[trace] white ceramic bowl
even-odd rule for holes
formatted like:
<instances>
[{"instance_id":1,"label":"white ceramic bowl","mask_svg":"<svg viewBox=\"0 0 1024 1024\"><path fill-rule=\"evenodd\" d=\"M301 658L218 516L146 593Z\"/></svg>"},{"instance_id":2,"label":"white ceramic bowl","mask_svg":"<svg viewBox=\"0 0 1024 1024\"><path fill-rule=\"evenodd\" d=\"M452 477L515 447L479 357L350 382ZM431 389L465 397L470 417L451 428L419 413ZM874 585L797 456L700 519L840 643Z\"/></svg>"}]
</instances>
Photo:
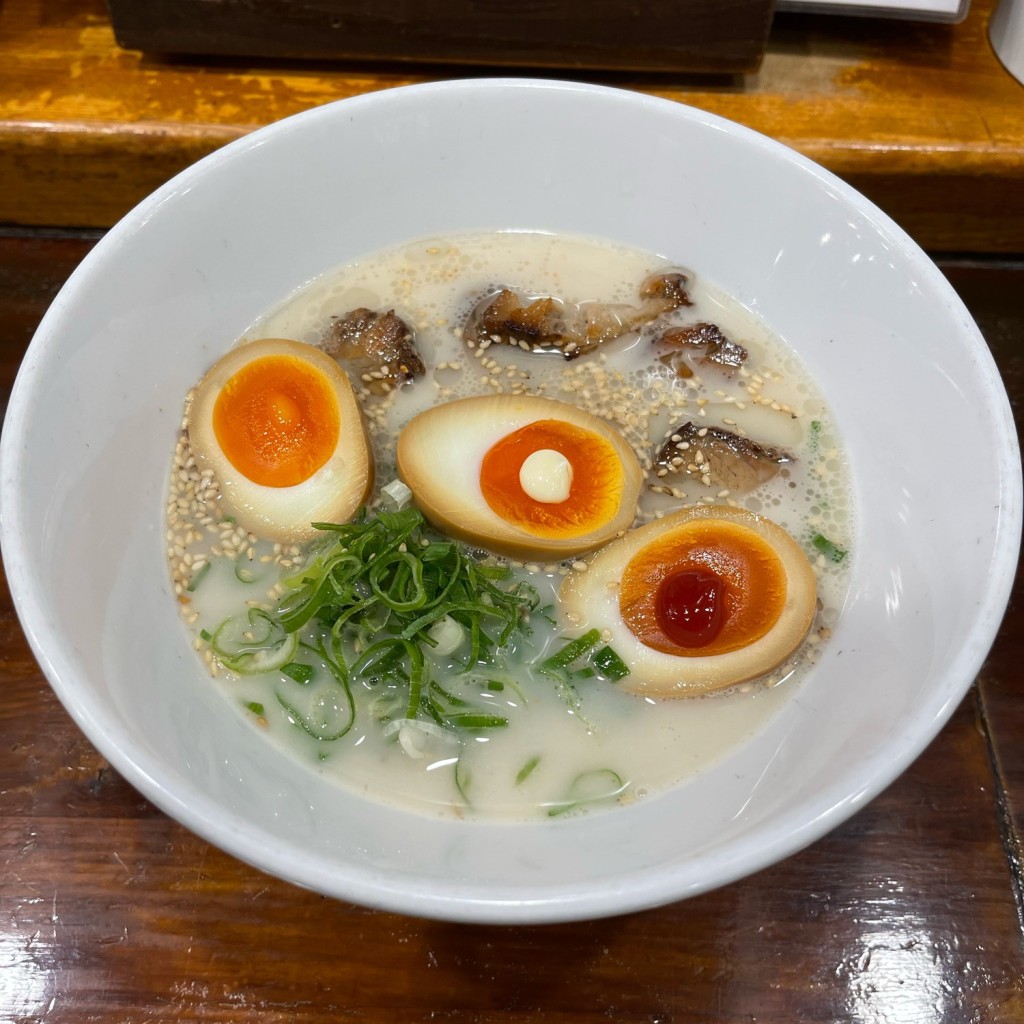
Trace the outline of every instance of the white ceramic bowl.
<instances>
[{"instance_id":1,"label":"white ceramic bowl","mask_svg":"<svg viewBox=\"0 0 1024 1024\"><path fill-rule=\"evenodd\" d=\"M864 805L916 757L961 701L992 641L1008 596L1018 548L1021 510L1020 465L1008 403L988 350L963 306L934 265L890 219L829 173L763 136L699 111L637 94L573 84L497 80L447 83L382 92L322 107L275 124L213 154L149 197L102 240L58 296L31 344L13 394L2 443L2 547L19 613L42 668L71 715L104 756L150 800L195 832L247 862L325 894L410 914L480 922L537 922L602 916L673 901L737 879L805 846ZM373 804L331 785L270 749L212 687L174 610L164 559L162 514L170 454L186 389L255 316L326 268L393 243L449 231L513 226L603 237L666 254L726 289L771 324L796 348L827 394L848 442L858 508L852 590L826 654L800 690L754 740L702 775L666 794L614 812L534 824L507 825L434 820Z\"/></svg>"}]
</instances>

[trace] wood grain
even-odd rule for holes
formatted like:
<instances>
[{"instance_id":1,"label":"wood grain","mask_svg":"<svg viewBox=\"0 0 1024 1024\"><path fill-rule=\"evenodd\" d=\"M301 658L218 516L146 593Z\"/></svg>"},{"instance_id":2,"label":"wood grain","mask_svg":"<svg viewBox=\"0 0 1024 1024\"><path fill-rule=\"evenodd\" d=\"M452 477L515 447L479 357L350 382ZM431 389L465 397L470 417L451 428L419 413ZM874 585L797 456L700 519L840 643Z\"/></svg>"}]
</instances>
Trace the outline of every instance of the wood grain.
<instances>
[{"instance_id":1,"label":"wood grain","mask_svg":"<svg viewBox=\"0 0 1024 1024\"><path fill-rule=\"evenodd\" d=\"M1013 594L995 645L977 680L981 702L981 725L990 741L998 786L997 797L1019 905L1024 922L1024 737L1024 633L1024 606L1021 574L1019 568ZM1024 435L1024 310L1014 291L1024 279L1024 262L996 269L970 260L946 264L944 270L975 317L988 342L1008 391L1019 437Z\"/></svg>"},{"instance_id":2,"label":"wood grain","mask_svg":"<svg viewBox=\"0 0 1024 1024\"><path fill-rule=\"evenodd\" d=\"M1019 586L980 683L917 762L863 811L810 848L750 878L689 901L604 921L539 927L474 927L421 921L331 901L265 876L205 843L160 813L115 773L81 735L44 682L17 622L5 577L0 579L0 1020L25 1024L46 1021L99 1024L155 1021L288 1024L411 1024L444 1021L472 1024L711 1024L829 1022L916 1024L1018 1024L1024 1017L1022 916L1014 890L1024 812L1024 675L1019 671L1024 610ZM0 236L0 380L5 396L32 330L61 282L93 243L90 238ZM1024 284L1024 265L943 264L993 344L1017 410L1024 396L1024 317L1017 299Z\"/></svg>"},{"instance_id":3,"label":"wood grain","mask_svg":"<svg viewBox=\"0 0 1024 1024\"><path fill-rule=\"evenodd\" d=\"M782 141L834 171L883 207L924 246L932 251L1024 252L1024 88L1005 72L988 45L986 28L995 0L973 0L967 21L957 26L791 15L777 16L760 71L746 76L614 73L588 76L569 66L557 73L634 89L723 115ZM327 101L407 84L480 73L480 69L427 66L410 63L304 63L160 58L118 48L102 0L8 0L0 6L0 223L109 226L149 192L205 154L259 126Z\"/></svg>"}]
</instances>

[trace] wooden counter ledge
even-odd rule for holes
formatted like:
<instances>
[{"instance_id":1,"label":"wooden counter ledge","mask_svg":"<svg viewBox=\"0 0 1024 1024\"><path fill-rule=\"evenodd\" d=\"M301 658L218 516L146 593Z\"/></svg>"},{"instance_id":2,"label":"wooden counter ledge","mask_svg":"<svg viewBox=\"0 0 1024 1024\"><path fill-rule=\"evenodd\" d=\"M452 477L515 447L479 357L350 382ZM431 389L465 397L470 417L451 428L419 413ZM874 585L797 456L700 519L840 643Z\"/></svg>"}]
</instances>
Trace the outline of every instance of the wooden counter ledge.
<instances>
[{"instance_id":1,"label":"wooden counter ledge","mask_svg":"<svg viewBox=\"0 0 1024 1024\"><path fill-rule=\"evenodd\" d=\"M987 25L995 0L974 0L968 18L959 26L800 15L777 15L761 70L748 76L589 75L585 77L683 102L731 118L790 145L839 174L879 204L930 251L1024 252L1024 88L1003 69L988 45ZM330 100L406 84L482 73L480 68L359 64L308 64L160 58L118 48L102 0L10 0L0 5L0 224L109 226L143 197L190 163L256 127ZM568 69L561 77L584 77Z\"/></svg>"}]
</instances>

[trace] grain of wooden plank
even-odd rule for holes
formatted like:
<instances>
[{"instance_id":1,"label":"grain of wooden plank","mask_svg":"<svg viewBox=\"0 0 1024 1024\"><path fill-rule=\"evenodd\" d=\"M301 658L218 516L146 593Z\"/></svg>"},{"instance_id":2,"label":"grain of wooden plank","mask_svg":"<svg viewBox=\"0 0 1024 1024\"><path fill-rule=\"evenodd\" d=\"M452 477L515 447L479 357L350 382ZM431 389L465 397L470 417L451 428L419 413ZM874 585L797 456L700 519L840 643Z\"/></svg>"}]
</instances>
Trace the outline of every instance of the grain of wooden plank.
<instances>
[{"instance_id":1,"label":"grain of wooden plank","mask_svg":"<svg viewBox=\"0 0 1024 1024\"><path fill-rule=\"evenodd\" d=\"M690 901L605 921L532 928L483 928L414 920L330 901L267 877L210 847L161 816L0 815L0 880L5 946L33 952L4 969L37 998L16 1004L0 995L0 1012L32 1014L58 994L66 1019L123 1020L127 1014L174 1014L174 1019L246 1021L256 1012L304 1021L449 1019L594 1024L599 1021L765 1021L875 1019L1016 1022L1024 1006L1019 969L1020 936L992 806L987 759L969 701L920 761L871 806L814 847L749 879ZM53 737L66 738L70 723Z\"/></svg>"},{"instance_id":2,"label":"grain of wooden plank","mask_svg":"<svg viewBox=\"0 0 1024 1024\"><path fill-rule=\"evenodd\" d=\"M1024 631L1019 627L1024 611L1024 579L1019 570L1014 591L996 643L978 678L983 722L998 773L999 794L1021 920L1024 925L1024 672ZM976 319L990 347L1009 394L1019 437L1024 429L1024 312L1019 299L1019 290L1024 282L1024 262L995 267L969 260L943 264L943 270Z\"/></svg>"},{"instance_id":3,"label":"grain of wooden plank","mask_svg":"<svg viewBox=\"0 0 1024 1024\"><path fill-rule=\"evenodd\" d=\"M1024 252L1024 92L995 59L987 40L986 24L995 0L974 0L968 19L958 27L788 15L777 18L760 72L745 76L603 74L588 78L687 103L730 118L791 145L864 190L928 249ZM161 59L117 47L102 0L13 0L0 9L0 223L109 225L152 189L195 160L256 127L330 100L408 84L468 74L466 70L410 64L294 63L268 61ZM588 77L567 67L568 78Z\"/></svg>"}]
</instances>

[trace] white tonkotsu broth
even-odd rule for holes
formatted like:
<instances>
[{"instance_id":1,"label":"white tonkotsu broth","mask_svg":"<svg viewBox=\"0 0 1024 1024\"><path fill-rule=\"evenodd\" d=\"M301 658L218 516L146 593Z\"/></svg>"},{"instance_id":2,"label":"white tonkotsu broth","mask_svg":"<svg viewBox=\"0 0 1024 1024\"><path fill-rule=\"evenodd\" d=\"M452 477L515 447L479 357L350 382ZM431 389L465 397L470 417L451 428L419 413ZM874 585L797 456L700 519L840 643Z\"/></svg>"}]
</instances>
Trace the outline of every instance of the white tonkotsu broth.
<instances>
[{"instance_id":1,"label":"white tonkotsu broth","mask_svg":"<svg viewBox=\"0 0 1024 1024\"><path fill-rule=\"evenodd\" d=\"M216 664L205 638L247 604L275 607L274 583L303 561L300 549L270 544L235 527L219 510L216 481L195 471L184 429L175 456L169 505L169 554L172 576L196 645L231 704L273 742L346 788L423 813L518 820L642 799L684 781L748 740L790 699L837 616L847 590L849 557L837 564L814 549L810 539L821 533L845 550L852 536L849 483L840 440L825 401L793 352L763 324L684 265L692 304L669 315L669 324L711 322L750 351L748 363L731 376L715 368L683 381L657 361L649 332L625 336L573 361L494 344L482 353L463 342L460 329L480 297L503 285L533 295L636 304L638 284L654 271L674 266L665 259L610 244L538 233L501 232L421 240L323 274L251 326L241 341L273 336L318 344L332 319L358 307L395 311L412 327L427 375L382 397L353 377L367 419L376 462L376 496L395 476L395 438L414 413L454 398L519 390L581 405L620 428L648 471L637 524L689 503L737 501L692 480L665 479L650 465L669 428L691 419L789 450L797 460L739 503L780 523L805 548L817 575L820 611L807 643L792 661L766 678L711 697L660 701L635 697L600 679L579 685L580 706L571 708L548 677L502 678L489 690L486 671L477 674L472 701L510 719L507 728L465 735L460 743L427 731L382 729L378 721L380 694L355 686L358 709L354 727L340 740L324 743L294 725L281 702L324 723L324 733L347 715L338 687L323 672L304 684L277 673L240 677ZM569 562L516 567L555 606L560 579L581 568ZM535 614L524 660L558 648L570 633ZM433 673L451 691L465 683L445 674L443 658Z\"/></svg>"}]
</instances>

